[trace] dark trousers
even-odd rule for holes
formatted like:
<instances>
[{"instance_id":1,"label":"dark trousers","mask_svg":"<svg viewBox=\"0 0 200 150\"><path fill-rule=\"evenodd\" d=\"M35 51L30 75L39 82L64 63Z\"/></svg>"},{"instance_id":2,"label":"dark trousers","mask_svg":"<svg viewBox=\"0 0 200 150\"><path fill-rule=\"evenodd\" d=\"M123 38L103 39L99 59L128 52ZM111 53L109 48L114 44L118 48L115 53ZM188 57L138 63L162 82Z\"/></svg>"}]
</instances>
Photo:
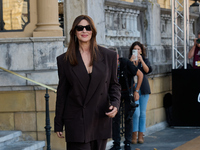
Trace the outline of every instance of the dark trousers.
<instances>
[{"instance_id":1,"label":"dark trousers","mask_svg":"<svg viewBox=\"0 0 200 150\"><path fill-rule=\"evenodd\" d=\"M118 145L119 147L121 139L120 134L120 116L121 118L120 114L121 106L117 114L113 119L112 128L112 137L114 141L113 143L114 145ZM125 140L124 144L129 144L131 143L132 135L132 118L131 116L129 120L124 119L125 123ZM129 96L128 93L123 94L122 92L121 99L121 105L122 107L122 103L124 99L125 109L125 119L127 115L130 109L131 109Z\"/></svg>"},{"instance_id":2,"label":"dark trousers","mask_svg":"<svg viewBox=\"0 0 200 150\"><path fill-rule=\"evenodd\" d=\"M87 143L73 142L68 142L67 145L67 150L104 150L106 149L107 139L104 139L100 140L95 140Z\"/></svg>"}]
</instances>

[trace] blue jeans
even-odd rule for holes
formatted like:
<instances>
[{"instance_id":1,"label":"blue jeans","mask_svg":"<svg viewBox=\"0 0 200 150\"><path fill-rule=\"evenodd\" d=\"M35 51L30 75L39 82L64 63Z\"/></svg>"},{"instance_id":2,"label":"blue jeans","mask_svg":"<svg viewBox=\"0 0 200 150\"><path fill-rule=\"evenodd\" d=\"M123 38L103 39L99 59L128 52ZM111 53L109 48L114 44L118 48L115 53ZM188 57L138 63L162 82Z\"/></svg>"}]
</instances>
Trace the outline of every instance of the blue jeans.
<instances>
[{"instance_id":1,"label":"blue jeans","mask_svg":"<svg viewBox=\"0 0 200 150\"><path fill-rule=\"evenodd\" d=\"M139 93L140 97L138 101L135 101L136 104L140 104L139 105L136 109L133 115L133 132L139 131L140 132L145 132L146 128L146 111L147 103L149 98L149 94L141 95L141 91L139 89Z\"/></svg>"}]
</instances>

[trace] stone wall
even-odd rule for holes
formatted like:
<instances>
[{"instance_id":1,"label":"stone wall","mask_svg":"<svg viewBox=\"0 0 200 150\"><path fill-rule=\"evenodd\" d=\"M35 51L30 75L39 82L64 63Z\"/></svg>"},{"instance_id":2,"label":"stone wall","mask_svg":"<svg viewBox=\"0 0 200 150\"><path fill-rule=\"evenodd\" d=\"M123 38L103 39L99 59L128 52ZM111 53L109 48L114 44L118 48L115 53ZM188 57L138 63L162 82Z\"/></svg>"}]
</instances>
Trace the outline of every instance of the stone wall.
<instances>
[{"instance_id":1,"label":"stone wall","mask_svg":"<svg viewBox=\"0 0 200 150\"><path fill-rule=\"evenodd\" d=\"M0 57L0 61L1 67L15 72L21 75L45 84L52 85L56 85L58 82L57 73L56 56L64 52L63 46L63 42L64 38L62 36L57 38L32 38L4 39L0 39L0 48L1 46L0 53L1 53ZM6 90L6 87L14 88L17 86L24 86L29 87L35 84L30 82L23 79L20 79L17 77L1 70L0 71L0 81L2 90Z\"/></svg>"},{"instance_id":2,"label":"stone wall","mask_svg":"<svg viewBox=\"0 0 200 150\"><path fill-rule=\"evenodd\" d=\"M151 92L148 103L147 107L146 118L147 118L146 122L146 126L147 128L161 122L166 121L166 117L165 112L163 105L163 98L166 93L171 93L172 89L172 78L170 74L167 74L163 76L149 76L149 82L151 90Z\"/></svg>"},{"instance_id":3,"label":"stone wall","mask_svg":"<svg viewBox=\"0 0 200 150\"><path fill-rule=\"evenodd\" d=\"M21 130L23 133L23 138L26 140L46 140L46 135L44 127L45 127L45 100L44 95L45 97L45 91L43 90L30 90L24 89L26 90L18 91L20 90L14 91L0 91L0 130ZM52 127L51 138L51 145L52 149L60 149L60 150L65 146L65 142L63 138L63 140L59 140L56 135L53 131L54 126L55 106L56 97L56 93L50 91L49 94L50 98L49 99L50 121L51 127Z\"/></svg>"},{"instance_id":4,"label":"stone wall","mask_svg":"<svg viewBox=\"0 0 200 150\"><path fill-rule=\"evenodd\" d=\"M24 79L6 72L0 69L0 130L21 130L23 133L23 138L29 140L46 140L45 131L45 99L44 97L46 92L44 88ZM57 56L64 52L63 43L64 37L53 38L47 37L49 38L32 38L4 39L0 39L0 67L13 71L23 76L44 84L48 85L56 89L58 81L56 59ZM55 109L56 93L49 91L50 96L49 100L50 104L50 116L51 126L53 130L53 124L55 113ZM56 136L52 130L51 141L52 149L60 149L57 147L65 146L65 142L61 140L54 143Z\"/></svg>"}]
</instances>

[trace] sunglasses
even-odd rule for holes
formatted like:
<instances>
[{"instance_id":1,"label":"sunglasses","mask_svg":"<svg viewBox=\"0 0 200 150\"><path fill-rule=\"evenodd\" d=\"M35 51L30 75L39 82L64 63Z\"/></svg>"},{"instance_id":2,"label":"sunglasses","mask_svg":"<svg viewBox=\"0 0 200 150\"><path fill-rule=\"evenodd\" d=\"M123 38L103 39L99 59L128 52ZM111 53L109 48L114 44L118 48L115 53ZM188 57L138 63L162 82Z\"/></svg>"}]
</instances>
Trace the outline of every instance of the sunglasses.
<instances>
[{"instance_id":1,"label":"sunglasses","mask_svg":"<svg viewBox=\"0 0 200 150\"><path fill-rule=\"evenodd\" d=\"M77 31L83 31L84 27L87 31L91 31L91 29L90 25L83 26L79 25L77 25L76 28Z\"/></svg>"}]
</instances>

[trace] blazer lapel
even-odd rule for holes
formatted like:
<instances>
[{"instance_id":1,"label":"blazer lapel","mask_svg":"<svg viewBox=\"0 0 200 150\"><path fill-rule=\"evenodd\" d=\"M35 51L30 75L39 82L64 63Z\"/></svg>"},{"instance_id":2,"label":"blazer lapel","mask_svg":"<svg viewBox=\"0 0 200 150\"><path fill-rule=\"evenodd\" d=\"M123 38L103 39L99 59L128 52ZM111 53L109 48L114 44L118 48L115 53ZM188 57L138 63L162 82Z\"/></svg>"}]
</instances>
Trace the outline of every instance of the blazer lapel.
<instances>
[{"instance_id":1,"label":"blazer lapel","mask_svg":"<svg viewBox=\"0 0 200 150\"><path fill-rule=\"evenodd\" d=\"M103 57L99 55L100 60L99 58L99 60L94 62L93 66L93 70L92 71L90 84L88 89L84 104L85 105L87 104L97 89L97 88L101 81L103 77L104 75L105 77L105 69L106 69L105 65L103 61Z\"/></svg>"},{"instance_id":2,"label":"blazer lapel","mask_svg":"<svg viewBox=\"0 0 200 150\"><path fill-rule=\"evenodd\" d=\"M81 56L80 52L78 50L77 53L77 57L78 65L74 66L73 68L72 66L72 69L74 73L77 77L77 78L81 84L82 86L85 90L85 92L87 91L87 87L89 82L89 76L86 69L82 59Z\"/></svg>"}]
</instances>

